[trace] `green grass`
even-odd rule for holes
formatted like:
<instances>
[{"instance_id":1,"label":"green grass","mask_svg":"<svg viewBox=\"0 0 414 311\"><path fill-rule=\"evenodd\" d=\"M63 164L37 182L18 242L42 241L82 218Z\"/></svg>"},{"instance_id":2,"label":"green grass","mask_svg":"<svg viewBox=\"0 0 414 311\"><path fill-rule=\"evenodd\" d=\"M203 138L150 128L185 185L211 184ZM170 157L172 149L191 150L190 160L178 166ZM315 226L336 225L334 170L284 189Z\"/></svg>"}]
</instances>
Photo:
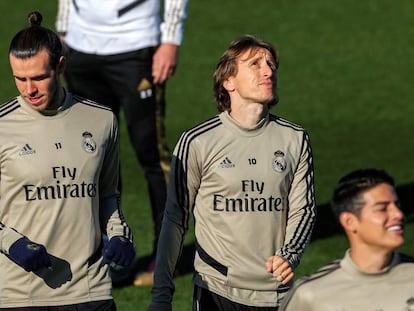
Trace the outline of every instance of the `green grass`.
<instances>
[{"instance_id":1,"label":"green grass","mask_svg":"<svg viewBox=\"0 0 414 311\"><path fill-rule=\"evenodd\" d=\"M167 134L171 149L183 130L216 113L212 92L212 77L216 62L231 40L245 33L254 34L275 44L280 54L279 86L280 102L272 111L309 129L314 152L316 192L318 206L327 206L333 187L339 177L350 170L360 167L374 166L384 168L395 177L399 190L404 196L404 209L412 214L414 179L412 156L414 152L413 134L414 96L412 89L414 66L414 47L413 38L414 2L407 0L394 1L390 0L300 0L222 1L216 0L202 1L190 0L184 42L181 48L178 70L168 86ZM134 229L138 254L143 257L151 252L152 228L148 198L142 171L138 166L129 144L125 129L122 125L122 173L124 177L123 207L128 221ZM13 1L1 0L0 9L4 13L0 25L0 72L3 80L0 86L0 101L4 101L16 94L8 63L8 45L12 35L25 24L25 17L30 10L36 9L44 14L44 24L53 27L56 10L56 1L34 0ZM296 272L298 276L309 273L332 260L341 256L348 245L343 235L335 235L313 241L306 252ZM145 310L150 298L150 288L126 287L114 289L114 295L119 310ZM192 285L190 274L176 279L176 293L174 299L174 309L182 311L191 310ZM411 221L406 230L407 241L403 250L414 256L414 225ZM188 243L192 243L192 235L188 235Z\"/></svg>"}]
</instances>

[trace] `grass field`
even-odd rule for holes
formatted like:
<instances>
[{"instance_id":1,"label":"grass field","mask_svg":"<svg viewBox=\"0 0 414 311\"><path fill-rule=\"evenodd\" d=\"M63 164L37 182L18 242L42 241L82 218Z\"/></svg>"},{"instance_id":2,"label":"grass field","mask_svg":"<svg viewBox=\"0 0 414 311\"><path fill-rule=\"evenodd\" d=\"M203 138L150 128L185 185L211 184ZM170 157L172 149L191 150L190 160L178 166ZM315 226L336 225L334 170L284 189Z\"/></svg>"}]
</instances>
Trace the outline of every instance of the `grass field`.
<instances>
[{"instance_id":1,"label":"grass field","mask_svg":"<svg viewBox=\"0 0 414 311\"><path fill-rule=\"evenodd\" d=\"M202 1L190 0L184 42L180 51L179 67L168 87L167 135L171 149L183 130L216 113L212 95L212 75L218 59L231 40L245 33L254 34L276 45L280 54L279 87L280 102L273 112L306 127L310 133L314 154L317 201L321 216L326 215L333 186L339 177L350 170L361 167L382 167L395 177L404 208L411 221L406 228L407 242L403 250L414 256L413 194L414 189L413 153L414 109L413 75L414 71L414 31L414 2L407 0L394 1L390 0L298 0L224 1L216 0ZM125 129L122 125L122 173L124 177L123 207L128 221L134 229L139 256L148 255L151 250L152 234L149 204L142 171L138 166L128 142ZM0 102L5 101L16 94L8 63L8 45L12 35L25 24L25 17L30 10L37 9L43 13L46 25L53 27L56 10L56 1L34 0L13 1L1 0L0 7L3 14L0 24ZM312 272L318 267L342 255L347 245L344 235L325 230L310 245L297 272L298 276ZM150 298L150 287L124 286L113 291L119 311L145 310ZM190 273L176 279L177 290L174 299L174 310L186 311L191 309L192 286ZM333 227L330 219L320 217L318 231ZM189 233L187 245L191 245L193 236Z\"/></svg>"}]
</instances>

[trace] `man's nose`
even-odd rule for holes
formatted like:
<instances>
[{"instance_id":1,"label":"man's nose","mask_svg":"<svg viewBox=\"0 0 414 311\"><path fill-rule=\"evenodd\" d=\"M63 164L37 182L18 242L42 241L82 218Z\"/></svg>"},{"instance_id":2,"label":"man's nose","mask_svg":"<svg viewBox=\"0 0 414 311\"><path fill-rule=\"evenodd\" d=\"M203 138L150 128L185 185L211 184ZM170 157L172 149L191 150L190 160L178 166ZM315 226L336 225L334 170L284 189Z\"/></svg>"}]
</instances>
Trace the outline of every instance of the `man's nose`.
<instances>
[{"instance_id":1,"label":"man's nose","mask_svg":"<svg viewBox=\"0 0 414 311\"><path fill-rule=\"evenodd\" d=\"M274 74L273 71L272 67L268 64L266 63L263 67L263 74L269 77L270 77Z\"/></svg>"},{"instance_id":2,"label":"man's nose","mask_svg":"<svg viewBox=\"0 0 414 311\"><path fill-rule=\"evenodd\" d=\"M404 218L404 214L400 208L397 204L393 204L392 207L392 214L394 218L398 219L402 219Z\"/></svg>"},{"instance_id":3,"label":"man's nose","mask_svg":"<svg viewBox=\"0 0 414 311\"><path fill-rule=\"evenodd\" d=\"M28 94L32 94L36 92L37 91L37 87L36 87L35 83L32 82L34 81L28 80L27 79L26 86L26 90Z\"/></svg>"}]
</instances>

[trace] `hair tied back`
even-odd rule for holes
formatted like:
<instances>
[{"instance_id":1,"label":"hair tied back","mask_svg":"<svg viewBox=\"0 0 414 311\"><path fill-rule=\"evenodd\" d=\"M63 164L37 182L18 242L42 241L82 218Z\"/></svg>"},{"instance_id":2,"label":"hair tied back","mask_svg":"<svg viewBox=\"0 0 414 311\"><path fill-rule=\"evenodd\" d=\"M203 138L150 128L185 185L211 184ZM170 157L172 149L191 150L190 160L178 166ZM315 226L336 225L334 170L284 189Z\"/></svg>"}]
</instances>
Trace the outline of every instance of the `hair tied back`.
<instances>
[{"instance_id":1,"label":"hair tied back","mask_svg":"<svg viewBox=\"0 0 414 311\"><path fill-rule=\"evenodd\" d=\"M30 26L40 26L43 18L41 14L39 12L35 11L28 14L28 21Z\"/></svg>"}]
</instances>

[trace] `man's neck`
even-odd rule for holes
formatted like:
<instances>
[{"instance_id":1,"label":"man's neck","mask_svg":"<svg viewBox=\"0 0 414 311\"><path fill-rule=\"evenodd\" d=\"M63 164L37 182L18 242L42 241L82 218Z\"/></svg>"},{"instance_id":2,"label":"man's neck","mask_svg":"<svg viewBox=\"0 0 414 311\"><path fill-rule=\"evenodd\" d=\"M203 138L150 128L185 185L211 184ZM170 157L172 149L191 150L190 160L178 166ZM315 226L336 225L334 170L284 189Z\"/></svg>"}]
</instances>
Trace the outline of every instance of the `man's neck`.
<instances>
[{"instance_id":1,"label":"man's neck","mask_svg":"<svg viewBox=\"0 0 414 311\"><path fill-rule=\"evenodd\" d=\"M50 104L42 113L46 115L55 114L58 109L63 106L66 96L66 91L63 89L65 88L60 87L57 91L57 92L54 98L50 103Z\"/></svg>"},{"instance_id":2,"label":"man's neck","mask_svg":"<svg viewBox=\"0 0 414 311\"><path fill-rule=\"evenodd\" d=\"M250 105L236 106L231 105L231 110L229 113L231 117L235 120L241 125L246 128L254 128L263 118L268 112L268 108L267 105L259 104L248 104Z\"/></svg>"},{"instance_id":3,"label":"man's neck","mask_svg":"<svg viewBox=\"0 0 414 311\"><path fill-rule=\"evenodd\" d=\"M370 273L380 272L381 271L388 266L389 266L392 260L394 252L393 251L377 250L374 251L370 249L371 250L352 248L351 246L350 255L352 260L362 271Z\"/></svg>"}]
</instances>

